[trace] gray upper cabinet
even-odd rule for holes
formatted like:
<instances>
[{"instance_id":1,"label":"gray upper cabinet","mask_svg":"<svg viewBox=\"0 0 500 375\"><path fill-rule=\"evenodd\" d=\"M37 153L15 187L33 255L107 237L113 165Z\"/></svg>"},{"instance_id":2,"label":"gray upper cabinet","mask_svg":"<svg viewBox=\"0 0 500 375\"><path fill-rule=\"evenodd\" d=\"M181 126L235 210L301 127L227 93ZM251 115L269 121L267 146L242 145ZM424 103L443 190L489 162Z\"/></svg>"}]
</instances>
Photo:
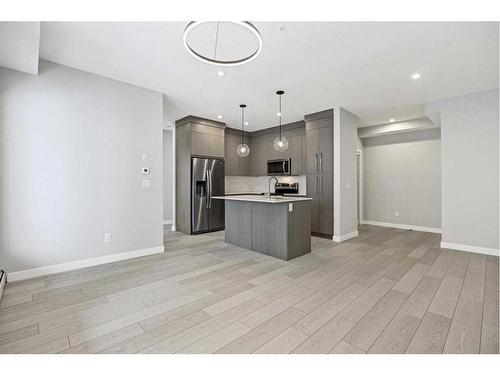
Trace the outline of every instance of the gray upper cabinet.
<instances>
[{"instance_id":1,"label":"gray upper cabinet","mask_svg":"<svg viewBox=\"0 0 500 375\"><path fill-rule=\"evenodd\" d=\"M303 121L293 123L284 125L282 135L288 140L289 144L288 149L282 152L277 152L273 147L273 141L279 134L279 128L276 127L253 132L251 138L251 172L252 176L263 176L267 175L267 160L291 159L291 175L302 175L306 173L305 160L306 145L305 134L305 125Z\"/></svg>"},{"instance_id":2,"label":"gray upper cabinet","mask_svg":"<svg viewBox=\"0 0 500 375\"><path fill-rule=\"evenodd\" d=\"M191 154L194 155L205 156L209 156L209 143L207 137L207 135L203 133L192 131L191 134Z\"/></svg>"},{"instance_id":3,"label":"gray upper cabinet","mask_svg":"<svg viewBox=\"0 0 500 375\"><path fill-rule=\"evenodd\" d=\"M191 122L191 155L211 157L224 158L224 151L225 147L224 142L224 128L218 126L214 126L201 123Z\"/></svg>"},{"instance_id":4,"label":"gray upper cabinet","mask_svg":"<svg viewBox=\"0 0 500 375\"><path fill-rule=\"evenodd\" d=\"M209 134L208 137L208 156L222 158L224 158L225 154L224 149L225 148L224 141L224 135L220 136L221 135L215 135Z\"/></svg>"},{"instance_id":5,"label":"gray upper cabinet","mask_svg":"<svg viewBox=\"0 0 500 375\"><path fill-rule=\"evenodd\" d=\"M289 138L289 156L292 160L291 167L292 175L301 175L305 173L304 168L304 143L305 135L296 135Z\"/></svg>"},{"instance_id":6,"label":"gray upper cabinet","mask_svg":"<svg viewBox=\"0 0 500 375\"><path fill-rule=\"evenodd\" d=\"M252 152L255 151L250 148L250 155L244 158L239 156L236 151L238 146L242 141L240 133L226 127L225 138L225 170L226 176L250 176ZM242 140L248 145L250 144L250 139L246 134Z\"/></svg>"},{"instance_id":7,"label":"gray upper cabinet","mask_svg":"<svg viewBox=\"0 0 500 375\"><path fill-rule=\"evenodd\" d=\"M311 121L306 121L307 162L307 173L333 173L333 111L331 117L315 119Z\"/></svg>"},{"instance_id":8,"label":"gray upper cabinet","mask_svg":"<svg viewBox=\"0 0 500 375\"><path fill-rule=\"evenodd\" d=\"M332 120L331 125L320 128L320 138L319 161L319 173L333 173L333 122ZM327 123L331 123L328 120Z\"/></svg>"},{"instance_id":9,"label":"gray upper cabinet","mask_svg":"<svg viewBox=\"0 0 500 375\"><path fill-rule=\"evenodd\" d=\"M251 151L252 156L251 161L251 176L263 176L267 175L267 162L271 157L271 152L272 146L268 141L260 139L256 141L252 138Z\"/></svg>"},{"instance_id":10,"label":"gray upper cabinet","mask_svg":"<svg viewBox=\"0 0 500 375\"><path fill-rule=\"evenodd\" d=\"M307 157L306 161L307 167L307 174L314 173L319 173L319 163L320 141L320 129L316 128L308 129L306 127L306 140L307 146L306 144L307 151L306 153Z\"/></svg>"}]
</instances>

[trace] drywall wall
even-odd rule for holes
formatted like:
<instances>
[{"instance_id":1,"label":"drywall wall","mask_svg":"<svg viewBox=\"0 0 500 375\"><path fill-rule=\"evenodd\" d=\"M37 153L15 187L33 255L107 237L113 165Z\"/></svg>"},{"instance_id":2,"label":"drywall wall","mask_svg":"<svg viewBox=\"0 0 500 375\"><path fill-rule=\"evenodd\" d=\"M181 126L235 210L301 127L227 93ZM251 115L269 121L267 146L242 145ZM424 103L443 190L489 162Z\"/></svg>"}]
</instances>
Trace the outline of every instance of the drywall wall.
<instances>
[{"instance_id":1,"label":"drywall wall","mask_svg":"<svg viewBox=\"0 0 500 375\"><path fill-rule=\"evenodd\" d=\"M163 171L162 169L163 177L163 221L171 223L173 218L173 193L174 187L173 174L174 156L172 151L173 145L173 135L172 131L168 130L163 130Z\"/></svg>"},{"instance_id":2,"label":"drywall wall","mask_svg":"<svg viewBox=\"0 0 500 375\"><path fill-rule=\"evenodd\" d=\"M363 139L363 215L362 220L383 223L390 223L431 228L439 230L441 226L441 185L440 128L381 136Z\"/></svg>"},{"instance_id":3,"label":"drywall wall","mask_svg":"<svg viewBox=\"0 0 500 375\"><path fill-rule=\"evenodd\" d=\"M360 119L357 116L341 107L334 108L334 239L336 241L342 241L357 235L357 151L359 140L357 133L357 127Z\"/></svg>"},{"instance_id":4,"label":"drywall wall","mask_svg":"<svg viewBox=\"0 0 500 375\"><path fill-rule=\"evenodd\" d=\"M0 67L3 67L32 74L38 74L40 36L41 22L0 22Z\"/></svg>"},{"instance_id":5,"label":"drywall wall","mask_svg":"<svg viewBox=\"0 0 500 375\"><path fill-rule=\"evenodd\" d=\"M44 61L40 61L39 75L35 76L0 68L0 263L10 272L151 248L163 246L162 219L162 94ZM143 189L141 169L145 166L151 167L152 188ZM104 242L104 233L112 233L112 242ZM149 162L142 162L142 154L148 154Z\"/></svg>"},{"instance_id":6,"label":"drywall wall","mask_svg":"<svg viewBox=\"0 0 500 375\"><path fill-rule=\"evenodd\" d=\"M442 192L442 239L444 243L470 247L471 251L475 247L493 250L498 254L499 242L499 89L494 89L425 105L425 112L429 116L440 112L441 118Z\"/></svg>"}]
</instances>

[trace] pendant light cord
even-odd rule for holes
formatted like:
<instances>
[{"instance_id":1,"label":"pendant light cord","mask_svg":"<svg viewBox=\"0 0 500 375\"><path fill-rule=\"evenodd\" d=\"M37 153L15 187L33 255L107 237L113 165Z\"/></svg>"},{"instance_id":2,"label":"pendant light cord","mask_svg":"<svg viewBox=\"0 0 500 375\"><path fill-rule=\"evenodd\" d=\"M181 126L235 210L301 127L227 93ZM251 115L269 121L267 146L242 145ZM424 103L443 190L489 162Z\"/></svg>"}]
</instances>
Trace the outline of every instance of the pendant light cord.
<instances>
[{"instance_id":1,"label":"pendant light cord","mask_svg":"<svg viewBox=\"0 0 500 375\"><path fill-rule=\"evenodd\" d=\"M241 125L242 123L241 130L241 142L243 145L244 141L243 143L244 138L243 135L244 119L244 108L242 108L242 120Z\"/></svg>"},{"instance_id":2,"label":"pendant light cord","mask_svg":"<svg viewBox=\"0 0 500 375\"><path fill-rule=\"evenodd\" d=\"M220 22L217 22L216 33L215 44L214 51L214 55L213 59L215 60L216 59L216 55L218 43L219 30L219 26Z\"/></svg>"},{"instance_id":3,"label":"pendant light cord","mask_svg":"<svg viewBox=\"0 0 500 375\"><path fill-rule=\"evenodd\" d=\"M281 94L279 94L279 117L280 135L280 142L282 138L282 111Z\"/></svg>"}]
</instances>

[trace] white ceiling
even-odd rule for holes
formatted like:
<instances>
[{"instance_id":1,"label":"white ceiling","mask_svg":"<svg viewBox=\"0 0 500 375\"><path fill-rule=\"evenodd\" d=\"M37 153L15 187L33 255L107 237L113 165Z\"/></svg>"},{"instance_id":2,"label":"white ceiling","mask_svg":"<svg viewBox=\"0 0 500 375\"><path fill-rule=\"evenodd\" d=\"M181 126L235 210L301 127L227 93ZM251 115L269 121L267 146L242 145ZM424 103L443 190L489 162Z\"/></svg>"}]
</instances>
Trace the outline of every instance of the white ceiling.
<instances>
[{"instance_id":1,"label":"white ceiling","mask_svg":"<svg viewBox=\"0 0 500 375\"><path fill-rule=\"evenodd\" d=\"M303 119L303 115L340 105L358 115L366 125L386 123L390 117L397 121L424 116L422 104L473 92L498 87L499 69L499 38L498 23L350 23L328 22L253 22L263 37L263 50L256 60L242 66L224 68L225 77L217 77L216 72L222 68L200 62L187 53L182 43L182 33L187 23L170 22L154 23L74 23L43 22L41 27L40 58L166 93L168 106L166 112L169 120L173 121L190 114L215 119L220 114L230 127L240 127L240 103L247 103L248 131L277 125L277 98L274 92L279 89L285 90L283 101L284 123ZM237 49L236 55L247 45L238 42L238 33L220 31L219 35L222 51L224 45ZM215 34L208 28L192 43L212 45ZM422 78L414 82L410 76L415 72L421 73ZM285 31L280 31L279 25L284 25Z\"/></svg>"}]
</instances>

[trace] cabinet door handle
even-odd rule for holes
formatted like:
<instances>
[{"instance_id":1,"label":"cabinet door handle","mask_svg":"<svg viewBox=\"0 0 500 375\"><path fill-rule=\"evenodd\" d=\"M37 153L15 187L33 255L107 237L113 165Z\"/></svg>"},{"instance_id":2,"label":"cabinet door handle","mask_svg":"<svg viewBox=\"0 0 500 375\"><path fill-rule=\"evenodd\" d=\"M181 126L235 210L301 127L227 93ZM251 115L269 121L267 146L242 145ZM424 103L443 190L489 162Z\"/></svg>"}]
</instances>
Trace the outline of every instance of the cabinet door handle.
<instances>
[{"instance_id":1,"label":"cabinet door handle","mask_svg":"<svg viewBox=\"0 0 500 375\"><path fill-rule=\"evenodd\" d=\"M323 195L323 176L320 176L320 195Z\"/></svg>"},{"instance_id":2,"label":"cabinet door handle","mask_svg":"<svg viewBox=\"0 0 500 375\"><path fill-rule=\"evenodd\" d=\"M315 172L318 172L318 155L316 152L315 157Z\"/></svg>"},{"instance_id":3,"label":"cabinet door handle","mask_svg":"<svg viewBox=\"0 0 500 375\"><path fill-rule=\"evenodd\" d=\"M319 186L318 181L318 176L315 176L315 194L318 195L319 193L318 184Z\"/></svg>"},{"instance_id":4,"label":"cabinet door handle","mask_svg":"<svg viewBox=\"0 0 500 375\"><path fill-rule=\"evenodd\" d=\"M320 172L323 172L323 167L322 160L323 154L321 151L320 156Z\"/></svg>"}]
</instances>

